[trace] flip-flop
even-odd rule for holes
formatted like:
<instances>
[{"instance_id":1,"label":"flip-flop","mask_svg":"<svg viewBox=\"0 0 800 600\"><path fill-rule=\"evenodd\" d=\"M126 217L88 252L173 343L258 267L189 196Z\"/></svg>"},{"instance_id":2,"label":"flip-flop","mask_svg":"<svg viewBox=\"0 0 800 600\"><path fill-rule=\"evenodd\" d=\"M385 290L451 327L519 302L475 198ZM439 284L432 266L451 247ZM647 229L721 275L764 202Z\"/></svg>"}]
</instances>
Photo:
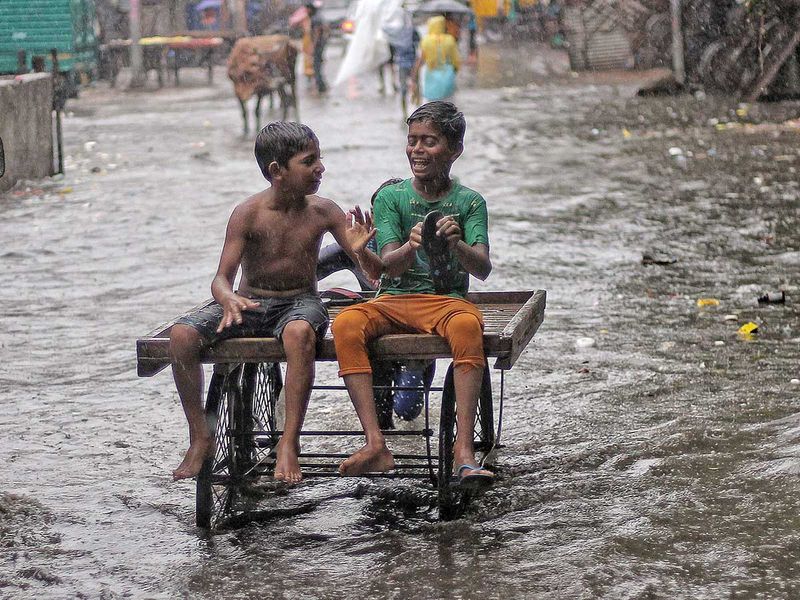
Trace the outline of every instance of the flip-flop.
<instances>
[{"instance_id":1,"label":"flip-flop","mask_svg":"<svg viewBox=\"0 0 800 600\"><path fill-rule=\"evenodd\" d=\"M431 275L436 291L440 293L446 293L452 290L453 283L453 270L451 264L451 254L446 240L437 235L437 222L445 216L441 211L435 210L428 213L423 221L422 234L422 244L430 265Z\"/></svg>"},{"instance_id":2,"label":"flip-flop","mask_svg":"<svg viewBox=\"0 0 800 600\"><path fill-rule=\"evenodd\" d=\"M495 475L480 466L471 464L463 464L457 469L458 484L461 488L469 490L480 490L488 488L494 483ZM483 473L462 474L465 470L474 471L483 471Z\"/></svg>"}]
</instances>

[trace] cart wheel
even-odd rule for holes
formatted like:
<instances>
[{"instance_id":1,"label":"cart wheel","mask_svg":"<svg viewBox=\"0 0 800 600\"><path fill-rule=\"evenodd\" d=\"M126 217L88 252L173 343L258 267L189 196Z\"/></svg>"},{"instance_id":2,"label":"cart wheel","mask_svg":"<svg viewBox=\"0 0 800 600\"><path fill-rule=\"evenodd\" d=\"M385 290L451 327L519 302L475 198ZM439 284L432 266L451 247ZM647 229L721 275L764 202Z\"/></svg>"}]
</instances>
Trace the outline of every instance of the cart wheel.
<instances>
[{"instance_id":1,"label":"cart wheel","mask_svg":"<svg viewBox=\"0 0 800 600\"><path fill-rule=\"evenodd\" d=\"M445 377L442 394L439 430L438 459L438 476L437 481L439 514L441 519L448 520L455 518L458 512L458 505L456 493L451 484L454 458L453 445L456 432L455 409L455 391L453 377L453 365L451 364L448 369Z\"/></svg>"},{"instance_id":2,"label":"cart wheel","mask_svg":"<svg viewBox=\"0 0 800 600\"><path fill-rule=\"evenodd\" d=\"M275 419L275 405L282 386L281 372L278 363L252 364L237 365L227 374L215 371L210 382L206 405L206 415L210 428L214 433L214 456L206 460L197 478L196 507L196 524L214 530L224 521L241 511L240 501L246 486L272 466L270 454L278 440Z\"/></svg>"},{"instance_id":3,"label":"cart wheel","mask_svg":"<svg viewBox=\"0 0 800 600\"><path fill-rule=\"evenodd\" d=\"M475 450L485 453L490 452L494 446L496 439L496 435L493 416L493 401L490 372L487 364L484 369L480 394L477 409L474 438L475 442Z\"/></svg>"},{"instance_id":4,"label":"cart wheel","mask_svg":"<svg viewBox=\"0 0 800 600\"><path fill-rule=\"evenodd\" d=\"M230 406L236 404L235 397L239 397L241 366L226 374L215 368L209 387L206 403L205 412L208 425L214 436L214 455L206 459L196 481L196 525L214 530L232 512L238 493L234 480L234 462L233 439L230 435L231 413Z\"/></svg>"},{"instance_id":5,"label":"cart wheel","mask_svg":"<svg viewBox=\"0 0 800 600\"><path fill-rule=\"evenodd\" d=\"M267 468L271 469L275 466L270 456L280 437L277 432L276 404L283 386L281 370L278 363L267 363L255 364L251 363L244 366L241 407L236 418L236 431L241 433L237 446L238 456L242 470L242 475L261 475Z\"/></svg>"},{"instance_id":6,"label":"cart wheel","mask_svg":"<svg viewBox=\"0 0 800 600\"><path fill-rule=\"evenodd\" d=\"M390 430L395 428L393 421L393 390L392 392L394 365L390 363L382 362L376 362L372 364L373 372L373 394L380 428L384 430Z\"/></svg>"}]
</instances>

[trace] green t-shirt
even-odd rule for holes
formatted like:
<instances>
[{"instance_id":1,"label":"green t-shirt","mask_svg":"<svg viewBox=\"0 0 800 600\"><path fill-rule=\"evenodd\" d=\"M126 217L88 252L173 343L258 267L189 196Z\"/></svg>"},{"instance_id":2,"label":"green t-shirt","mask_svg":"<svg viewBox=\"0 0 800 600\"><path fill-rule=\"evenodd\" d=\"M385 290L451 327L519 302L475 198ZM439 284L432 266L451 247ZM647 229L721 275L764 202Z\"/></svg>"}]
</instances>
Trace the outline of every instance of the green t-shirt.
<instances>
[{"instance_id":1,"label":"green t-shirt","mask_svg":"<svg viewBox=\"0 0 800 600\"><path fill-rule=\"evenodd\" d=\"M435 210L454 217L461 229L464 242L470 246L480 242L488 246L488 218L485 200L480 194L454 181L448 194L435 202L426 201L413 189L411 178L403 182L385 187L378 193L373 206L374 223L377 230L378 253L386 245L393 242L404 243L409 239L411 229L425 218L428 212ZM413 266L399 277L393 278L383 275L378 294L407 294L436 293L430 273L429 262L424 250L420 247L417 252ZM458 265L458 275L453 289L448 296L465 298L469 285L469 274ZM459 264L454 255L452 261Z\"/></svg>"}]
</instances>

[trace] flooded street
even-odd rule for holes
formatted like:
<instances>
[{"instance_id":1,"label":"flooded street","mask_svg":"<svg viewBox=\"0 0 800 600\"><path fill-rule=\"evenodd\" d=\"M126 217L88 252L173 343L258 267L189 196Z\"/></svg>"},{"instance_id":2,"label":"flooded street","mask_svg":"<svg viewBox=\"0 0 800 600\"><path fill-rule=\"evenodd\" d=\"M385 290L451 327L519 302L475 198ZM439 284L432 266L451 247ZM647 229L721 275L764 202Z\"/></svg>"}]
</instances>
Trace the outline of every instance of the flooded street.
<instances>
[{"instance_id":1,"label":"flooded street","mask_svg":"<svg viewBox=\"0 0 800 600\"><path fill-rule=\"evenodd\" d=\"M170 481L188 443L185 422L169 372L137 379L135 340L209 296L229 213L238 202L264 186L249 140L242 139L239 109L221 69L211 87L188 73L185 87L124 93L99 85L69 103L65 126L66 175L62 178L19 185L0 196L3 273L0 362L0 463L0 598L84 598L565 598L798 598L800 594L800 384L800 243L800 125L800 103L741 106L726 98L697 96L636 98L636 76L570 76L563 54L533 46L522 64L507 65L496 48L485 48L478 73L463 73L456 101L468 120L465 150L452 173L488 199L494 271L476 290L548 290L545 322L507 377L501 451L496 460L499 482L456 521L438 522L428 484L409 481L314 479L270 500L260 520L210 537L194 526L194 483ZM318 133L326 170L320 192L346 208L367 204L374 189L387 177L409 175L399 101L365 79L324 99L309 97L301 81L300 117ZM357 422L346 395L312 396L308 428L354 428ZM786 304L758 304L760 294L785 289ZM355 287L352 275L339 272L320 285ZM334 364L318 368L317 383L338 383ZM751 336L736 333L748 321L759 326ZM666 257L663 264L643 264L643 256ZM698 299L716 299L719 305L698 306Z\"/></svg>"}]
</instances>

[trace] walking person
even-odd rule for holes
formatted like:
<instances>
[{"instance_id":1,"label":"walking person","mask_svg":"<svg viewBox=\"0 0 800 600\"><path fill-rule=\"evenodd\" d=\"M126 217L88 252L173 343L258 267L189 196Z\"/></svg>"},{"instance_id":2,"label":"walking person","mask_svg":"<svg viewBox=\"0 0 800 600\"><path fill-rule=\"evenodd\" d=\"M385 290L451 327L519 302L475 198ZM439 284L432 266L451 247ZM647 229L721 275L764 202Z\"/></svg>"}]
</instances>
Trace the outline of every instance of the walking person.
<instances>
[{"instance_id":1,"label":"walking person","mask_svg":"<svg viewBox=\"0 0 800 600\"><path fill-rule=\"evenodd\" d=\"M409 84L410 78L417 59L417 52L420 39L417 31L413 24L410 12L400 4L398 4L386 18L383 27L383 31L389 43L393 62L397 69L402 112L404 121L408 118L409 94L411 88Z\"/></svg>"},{"instance_id":2,"label":"walking person","mask_svg":"<svg viewBox=\"0 0 800 600\"><path fill-rule=\"evenodd\" d=\"M323 67L324 53L329 35L329 28L319 11L316 3L310 3L306 5L310 20L310 29L312 49L312 61L314 78L317 91L320 95L327 92L328 87L324 77Z\"/></svg>"},{"instance_id":3,"label":"walking person","mask_svg":"<svg viewBox=\"0 0 800 600\"><path fill-rule=\"evenodd\" d=\"M420 46L420 54L412 70L411 81L414 86L422 71L422 97L429 101L449 99L456 91L456 75L460 66L460 58L456 41L454 37L446 32L445 16L433 16L428 21L428 32L422 39Z\"/></svg>"}]
</instances>

